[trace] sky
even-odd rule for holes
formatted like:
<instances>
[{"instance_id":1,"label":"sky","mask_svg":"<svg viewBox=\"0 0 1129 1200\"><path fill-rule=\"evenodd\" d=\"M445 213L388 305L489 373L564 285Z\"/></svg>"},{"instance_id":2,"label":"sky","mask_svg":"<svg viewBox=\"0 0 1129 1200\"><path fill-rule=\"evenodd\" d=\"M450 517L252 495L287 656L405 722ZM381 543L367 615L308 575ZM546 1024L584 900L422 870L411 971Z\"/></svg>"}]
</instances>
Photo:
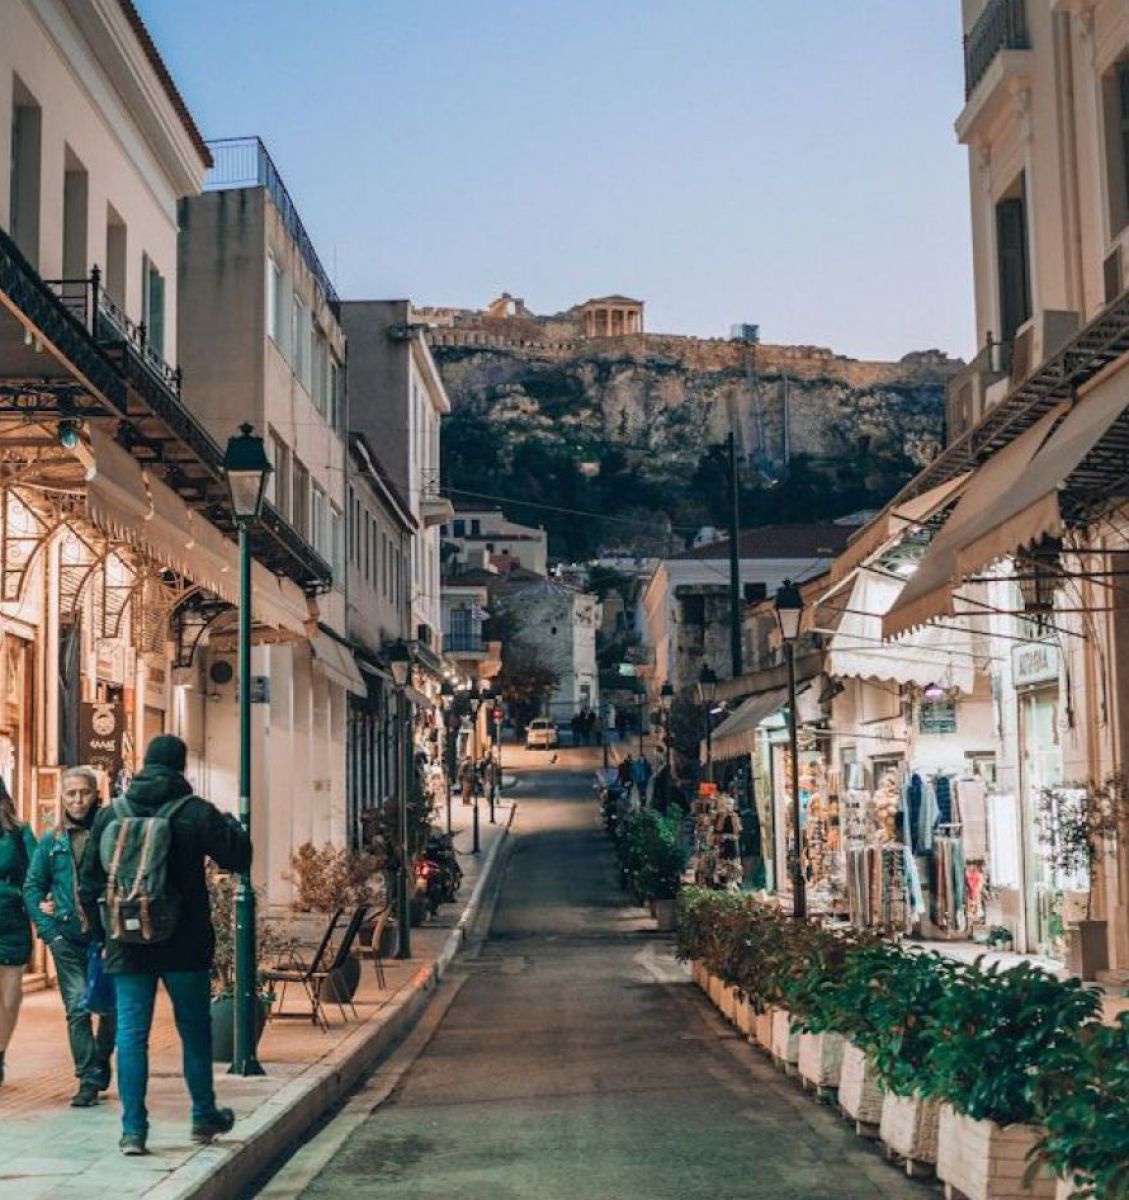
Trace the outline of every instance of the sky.
<instances>
[{"instance_id":1,"label":"sky","mask_svg":"<svg viewBox=\"0 0 1129 1200\"><path fill-rule=\"evenodd\" d=\"M269 149L342 297L409 297L417 304L480 307L507 290L539 313L554 313L591 297L617 292L643 299L650 331L724 337L738 321L759 324L764 342L821 345L854 357L886 359L934 347L968 358L974 347L966 149L957 144L952 124L963 102L959 0L364 0L138 0L139 7L205 138L259 134Z\"/></svg>"}]
</instances>

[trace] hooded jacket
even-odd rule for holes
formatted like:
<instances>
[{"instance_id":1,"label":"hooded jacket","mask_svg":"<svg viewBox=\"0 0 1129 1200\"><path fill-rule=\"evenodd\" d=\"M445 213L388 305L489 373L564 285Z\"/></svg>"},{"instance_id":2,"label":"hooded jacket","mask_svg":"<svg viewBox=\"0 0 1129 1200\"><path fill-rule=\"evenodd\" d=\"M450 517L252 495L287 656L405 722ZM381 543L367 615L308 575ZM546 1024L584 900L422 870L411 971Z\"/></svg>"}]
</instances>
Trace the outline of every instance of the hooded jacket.
<instances>
[{"instance_id":1,"label":"hooded jacket","mask_svg":"<svg viewBox=\"0 0 1129 1200\"><path fill-rule=\"evenodd\" d=\"M205 872L205 860L209 858L226 871L246 871L251 863L251 841L239 822L196 795L181 772L172 767L148 762L131 783L125 797L136 816L153 816L166 802L190 796L172 817L172 838L168 867L169 885L180 896L181 906L177 927L167 941L146 945L106 942L106 967L112 973L160 973L211 969L215 942ZM108 879L98 852L85 856L80 875L80 894L89 920L101 931L98 903ZM92 839L97 847L114 815L112 807L99 812L92 828Z\"/></svg>"}]
</instances>

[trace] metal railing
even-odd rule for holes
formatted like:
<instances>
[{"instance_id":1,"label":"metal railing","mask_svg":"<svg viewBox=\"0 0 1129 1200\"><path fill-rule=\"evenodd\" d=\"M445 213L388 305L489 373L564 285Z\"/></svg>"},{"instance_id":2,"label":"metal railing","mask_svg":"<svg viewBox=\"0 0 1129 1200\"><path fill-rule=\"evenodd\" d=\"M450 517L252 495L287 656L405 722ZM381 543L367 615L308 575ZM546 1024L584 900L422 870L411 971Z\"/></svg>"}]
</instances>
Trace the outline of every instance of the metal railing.
<instances>
[{"instance_id":1,"label":"metal railing","mask_svg":"<svg viewBox=\"0 0 1129 1200\"><path fill-rule=\"evenodd\" d=\"M270 196L291 237L297 246L307 266L317 279L335 316L340 317L340 299L318 255L278 170L261 139L256 136L215 140L207 142L215 163L205 175L204 192L263 187Z\"/></svg>"},{"instance_id":2,"label":"metal railing","mask_svg":"<svg viewBox=\"0 0 1129 1200\"><path fill-rule=\"evenodd\" d=\"M485 653L489 649L481 634L467 633L443 634L443 649L445 653Z\"/></svg>"},{"instance_id":3,"label":"metal railing","mask_svg":"<svg viewBox=\"0 0 1129 1200\"><path fill-rule=\"evenodd\" d=\"M966 100L970 97L1000 51L1031 49L1026 10L1026 0L989 0L979 18L964 39L965 91Z\"/></svg>"}]
</instances>

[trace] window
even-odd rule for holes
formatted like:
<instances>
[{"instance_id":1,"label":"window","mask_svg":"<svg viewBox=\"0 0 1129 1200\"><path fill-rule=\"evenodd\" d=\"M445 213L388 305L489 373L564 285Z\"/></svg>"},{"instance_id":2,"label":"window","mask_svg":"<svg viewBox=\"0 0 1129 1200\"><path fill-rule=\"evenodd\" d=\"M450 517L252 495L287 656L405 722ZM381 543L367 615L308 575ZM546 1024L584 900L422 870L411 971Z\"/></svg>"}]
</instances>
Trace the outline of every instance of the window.
<instances>
[{"instance_id":1,"label":"window","mask_svg":"<svg viewBox=\"0 0 1129 1200\"><path fill-rule=\"evenodd\" d=\"M459 537L465 536L465 521L461 519L456 519L453 523L454 536Z\"/></svg>"},{"instance_id":2,"label":"window","mask_svg":"<svg viewBox=\"0 0 1129 1200\"><path fill-rule=\"evenodd\" d=\"M324 415L328 410L329 364L328 344L324 331L319 327L313 330L312 375L311 397L317 410Z\"/></svg>"},{"instance_id":3,"label":"window","mask_svg":"<svg viewBox=\"0 0 1129 1200\"><path fill-rule=\"evenodd\" d=\"M146 329L146 344L158 358L163 358L165 351L165 280L146 253L142 255L142 287L143 319Z\"/></svg>"},{"instance_id":4,"label":"window","mask_svg":"<svg viewBox=\"0 0 1129 1200\"><path fill-rule=\"evenodd\" d=\"M743 595L744 603L750 604L762 601L767 598L767 584L763 582L745 582L743 585Z\"/></svg>"},{"instance_id":5,"label":"window","mask_svg":"<svg viewBox=\"0 0 1129 1200\"><path fill-rule=\"evenodd\" d=\"M363 573L366 580L371 580L371 534L372 520L369 511L365 508L364 515L364 554Z\"/></svg>"},{"instance_id":6,"label":"window","mask_svg":"<svg viewBox=\"0 0 1129 1200\"><path fill-rule=\"evenodd\" d=\"M330 537L330 559L334 575L335 583L340 587L344 585L345 572L344 557L344 523L342 511L331 503L329 507Z\"/></svg>"},{"instance_id":7,"label":"window","mask_svg":"<svg viewBox=\"0 0 1129 1200\"><path fill-rule=\"evenodd\" d=\"M269 335L281 351L285 353L284 345L285 329L283 317L283 278L281 269L273 256L268 255L267 268L266 309L267 328Z\"/></svg>"},{"instance_id":8,"label":"window","mask_svg":"<svg viewBox=\"0 0 1129 1200\"><path fill-rule=\"evenodd\" d=\"M315 483L311 490L312 503L311 514L311 540L315 549L324 558L328 560L331 554L329 543L327 498L323 489Z\"/></svg>"},{"instance_id":9,"label":"window","mask_svg":"<svg viewBox=\"0 0 1129 1200\"><path fill-rule=\"evenodd\" d=\"M290 492L291 472L289 448L273 428L269 433L268 441L269 447L269 458L274 469L268 477L266 498L271 502L283 518L290 519Z\"/></svg>"},{"instance_id":10,"label":"window","mask_svg":"<svg viewBox=\"0 0 1129 1200\"><path fill-rule=\"evenodd\" d=\"M479 519L472 519L470 523L471 525L471 535L477 537L481 535L481 523Z\"/></svg>"},{"instance_id":11,"label":"window","mask_svg":"<svg viewBox=\"0 0 1129 1200\"><path fill-rule=\"evenodd\" d=\"M309 346L310 323L308 310L299 296L295 292L292 314L292 355L291 362L294 373L303 386L309 389L310 354Z\"/></svg>"},{"instance_id":12,"label":"window","mask_svg":"<svg viewBox=\"0 0 1129 1200\"><path fill-rule=\"evenodd\" d=\"M381 594L388 598L390 585L389 578L389 541L386 534L381 532L381 575L382 579Z\"/></svg>"},{"instance_id":13,"label":"window","mask_svg":"<svg viewBox=\"0 0 1129 1200\"><path fill-rule=\"evenodd\" d=\"M1007 196L996 205L997 255L1000 331L1003 342L1013 342L1016 331L1031 317L1031 300L1024 176L1022 172Z\"/></svg>"},{"instance_id":14,"label":"window","mask_svg":"<svg viewBox=\"0 0 1129 1200\"><path fill-rule=\"evenodd\" d=\"M293 499L292 524L299 534L310 541L310 485L309 472L295 456L293 475Z\"/></svg>"},{"instance_id":15,"label":"window","mask_svg":"<svg viewBox=\"0 0 1129 1200\"><path fill-rule=\"evenodd\" d=\"M124 308L127 272L127 228L124 220L111 205L107 204L106 233L106 268L103 278L104 289L109 298L115 302L119 308Z\"/></svg>"},{"instance_id":16,"label":"window","mask_svg":"<svg viewBox=\"0 0 1129 1200\"><path fill-rule=\"evenodd\" d=\"M88 177L85 168L70 147L66 144L63 198L62 271L65 280L80 280L81 295L85 296L85 283L88 267L87 253Z\"/></svg>"},{"instance_id":17,"label":"window","mask_svg":"<svg viewBox=\"0 0 1129 1200\"><path fill-rule=\"evenodd\" d=\"M330 406L330 424L334 431L339 432L345 427L345 372L343 366L331 355L330 360L329 402Z\"/></svg>"},{"instance_id":18,"label":"window","mask_svg":"<svg viewBox=\"0 0 1129 1200\"><path fill-rule=\"evenodd\" d=\"M34 268L39 266L39 247L42 113L39 104L17 77L14 82L12 117L10 136L10 232L15 243Z\"/></svg>"}]
</instances>

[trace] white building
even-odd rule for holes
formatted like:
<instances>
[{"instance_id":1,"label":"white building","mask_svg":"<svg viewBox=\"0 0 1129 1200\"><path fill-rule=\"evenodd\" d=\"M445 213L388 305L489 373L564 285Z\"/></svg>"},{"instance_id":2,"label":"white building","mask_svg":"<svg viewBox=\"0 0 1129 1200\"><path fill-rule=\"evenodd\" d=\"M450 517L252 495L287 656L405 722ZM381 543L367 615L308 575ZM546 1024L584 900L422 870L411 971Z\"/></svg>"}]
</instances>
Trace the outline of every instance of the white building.
<instances>
[{"instance_id":1,"label":"white building","mask_svg":"<svg viewBox=\"0 0 1129 1200\"><path fill-rule=\"evenodd\" d=\"M523 525L507 519L499 506L471 506L460 503L455 505L454 517L440 528L443 542L450 547L449 558L452 566L477 562L480 552L500 570L506 570L513 562L528 571L544 576L548 571L548 539L545 529Z\"/></svg>"}]
</instances>

